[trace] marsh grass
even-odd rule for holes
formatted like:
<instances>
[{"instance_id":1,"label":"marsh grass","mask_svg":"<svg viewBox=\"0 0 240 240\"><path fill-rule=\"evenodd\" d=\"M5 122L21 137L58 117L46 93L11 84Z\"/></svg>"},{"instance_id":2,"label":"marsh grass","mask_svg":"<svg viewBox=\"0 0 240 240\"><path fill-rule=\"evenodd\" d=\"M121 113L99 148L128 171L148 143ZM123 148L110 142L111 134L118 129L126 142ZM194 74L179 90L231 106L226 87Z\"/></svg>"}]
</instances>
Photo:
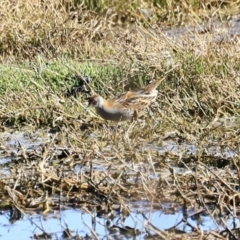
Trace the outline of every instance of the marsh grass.
<instances>
[{"instance_id":1,"label":"marsh grass","mask_svg":"<svg viewBox=\"0 0 240 240\"><path fill-rule=\"evenodd\" d=\"M116 53L112 46L112 34L117 35L119 27L122 41L131 41L131 39L124 38L123 32L129 29L134 29L135 25L143 25L150 27L154 25L158 26L167 25L176 25L180 26L186 23L192 25L208 23L214 20L224 20L224 18L231 20L232 13L229 9L239 9L237 6L238 1L233 1L229 4L223 1L207 1L203 3L195 1L164 1L160 2L148 1L84 1L83 3L78 1L63 1L60 3L56 0L53 1L47 0L43 2L37 1L28 1L20 0L15 2L4 0L0 9L1 18L0 23L2 27L0 37L1 43L0 48L1 58L1 62L11 62L15 60L22 60L27 59L31 61L41 53L48 58L54 58L64 54L72 58L92 59L93 58L102 60L108 57L107 52L112 55ZM98 47L93 48L92 45L98 45ZM235 11L235 15L240 14ZM101 6L94 6L97 4Z\"/></svg>"},{"instance_id":2,"label":"marsh grass","mask_svg":"<svg viewBox=\"0 0 240 240\"><path fill-rule=\"evenodd\" d=\"M198 24L208 8L209 17L213 10L220 15L221 6L227 4L218 2L201 4L197 10L197 2L182 1L178 8L174 0L170 6L163 1L147 2L139 1L140 6L145 8L157 5L154 17L147 21L132 5L128 20L121 19L121 7L107 11L107 2L103 1L96 2L84 1L85 8L77 2L59 6L59 1L19 1L14 5L5 0L5 8L0 9L2 18L1 53L0 123L3 131L21 130L25 132L31 143L38 137L37 129L42 129L42 134L51 133L49 139L33 151L18 144L11 150L7 138L0 139L4 157L11 157L11 175L2 176L0 183L0 190L3 202L2 207L14 206L23 214L41 209L45 213L60 208L59 203L81 208L83 204L90 213L94 205L101 214L111 212L113 205L118 204L122 214L129 215L129 199L134 200L144 199L161 204L163 200L172 201L185 207L194 206L195 212L205 210L216 222L218 220L209 206L213 205L227 216L231 215L230 208L237 214L239 179L239 124L240 102L239 55L240 43L238 37L233 37L224 26L213 25L211 29L202 22L205 31L190 27L186 33L179 34L172 29L172 35L165 34L158 21L171 18L170 22L178 25L191 15L193 23ZM127 90L140 87L165 75L167 76L159 88L159 97L131 128L129 122L117 124L105 122L95 115L93 109L86 109L89 91L82 90L83 78L87 77L92 80L88 83L94 91L105 97L110 97ZM158 236L175 239L171 232L163 233L150 224L148 227ZM180 13L184 13L191 3L193 7L188 11L189 16L181 20ZM225 232L215 233L233 235L232 231L222 222ZM162 152L158 150L167 145L173 145L171 150ZM159 13L158 5L165 6L165 15ZM193 153L186 146L187 144L195 146ZM203 235L198 228L196 239ZM185 169L187 174L180 174L179 169ZM75 167L80 167L80 173L76 174ZM73 87L79 91L72 95ZM96 9L95 13L85 9ZM134 12L135 20L130 20ZM59 199L50 198L57 195Z\"/></svg>"}]
</instances>

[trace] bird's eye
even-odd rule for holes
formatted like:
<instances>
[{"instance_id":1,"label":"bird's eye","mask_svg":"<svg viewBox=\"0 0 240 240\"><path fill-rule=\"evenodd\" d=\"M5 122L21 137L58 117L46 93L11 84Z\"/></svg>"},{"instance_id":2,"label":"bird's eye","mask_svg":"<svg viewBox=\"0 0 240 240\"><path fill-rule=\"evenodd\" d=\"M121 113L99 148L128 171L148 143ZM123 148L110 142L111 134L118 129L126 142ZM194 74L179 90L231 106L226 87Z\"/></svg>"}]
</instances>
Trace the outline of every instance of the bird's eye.
<instances>
[{"instance_id":1,"label":"bird's eye","mask_svg":"<svg viewBox=\"0 0 240 240\"><path fill-rule=\"evenodd\" d=\"M89 99L88 97L88 101L89 105L95 105L97 101L96 102L95 98L90 97Z\"/></svg>"},{"instance_id":2,"label":"bird's eye","mask_svg":"<svg viewBox=\"0 0 240 240\"><path fill-rule=\"evenodd\" d=\"M89 106L91 103L92 105L92 99L90 98L87 99L88 101Z\"/></svg>"}]
</instances>

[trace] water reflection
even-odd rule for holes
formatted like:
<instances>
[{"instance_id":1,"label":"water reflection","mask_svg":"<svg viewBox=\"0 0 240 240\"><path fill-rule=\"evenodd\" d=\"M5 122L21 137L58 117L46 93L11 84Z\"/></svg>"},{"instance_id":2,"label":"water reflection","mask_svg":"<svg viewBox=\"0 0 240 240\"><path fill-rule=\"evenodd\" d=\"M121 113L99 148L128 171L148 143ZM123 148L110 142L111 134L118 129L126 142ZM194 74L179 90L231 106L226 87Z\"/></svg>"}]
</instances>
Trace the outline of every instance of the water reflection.
<instances>
[{"instance_id":1,"label":"water reflection","mask_svg":"<svg viewBox=\"0 0 240 240\"><path fill-rule=\"evenodd\" d=\"M9 211L4 211L0 216L0 220L1 238L16 239L27 239L42 233L41 229L52 236L52 239L61 239L63 235L63 231L67 228L70 230L69 233L73 238L77 236L81 237L92 236L98 236L100 239L112 237L112 239L143 239L148 236L157 234L152 226L159 230L176 229L186 232L191 232L195 227L205 231L219 230L223 229L219 223L214 222L209 215L207 215L203 212L198 214L194 213L193 209L187 211L179 206L177 212L171 211L173 205L170 203L166 203L157 209L157 207L150 206L147 202L142 201L134 203L131 207L132 211L130 215L125 218L119 215L118 215L113 219L109 219L106 217L97 217L94 213L92 214L82 210L69 209L59 212L55 212L46 216L34 214L27 214L20 220L11 225L9 222ZM229 228L240 225L239 219L228 219L226 222ZM164 211L169 209L170 211Z\"/></svg>"}]
</instances>

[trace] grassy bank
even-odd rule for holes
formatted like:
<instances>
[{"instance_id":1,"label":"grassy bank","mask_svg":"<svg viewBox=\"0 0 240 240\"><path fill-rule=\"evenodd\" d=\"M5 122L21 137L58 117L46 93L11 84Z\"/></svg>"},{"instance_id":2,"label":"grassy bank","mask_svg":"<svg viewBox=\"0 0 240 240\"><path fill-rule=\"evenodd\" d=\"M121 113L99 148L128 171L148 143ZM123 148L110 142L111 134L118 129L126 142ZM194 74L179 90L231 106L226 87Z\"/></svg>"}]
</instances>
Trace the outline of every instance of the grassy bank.
<instances>
[{"instance_id":1,"label":"grassy bank","mask_svg":"<svg viewBox=\"0 0 240 240\"><path fill-rule=\"evenodd\" d=\"M0 34L0 105L0 126L2 132L24 131L30 146L26 148L19 142L12 144L3 133L0 141L3 158L11 159L5 166L12 172L3 176L0 182L0 190L3 202L2 208L15 207L22 214L40 209L46 212L58 209L58 203L81 208L83 203L91 211L93 206L99 209L104 206L106 212L110 212L112 205L121 203L121 214L130 212L128 204L129 199L136 201L143 199L161 204L162 200L183 204L186 208L194 205L195 213L203 209L215 220L215 209L229 216L229 206L233 207L235 213L238 204L239 164L239 125L240 103L239 53L240 43L239 38L231 34L228 28L233 13L238 14L237 2L211 1L130 1L98 1L61 1L27 1L19 0L14 3L4 0L4 7L0 8L2 30ZM117 123L107 123L98 117L92 109L87 109L87 99L91 94L91 89L105 97L111 97L126 90L138 88L166 75L166 78L159 87L159 97L130 128L130 122ZM174 233L164 233L165 239L177 239ZM40 146L31 145L34 141L43 136ZM197 238L208 235L194 229ZM74 171L76 166L80 167L81 177ZM56 199L59 195L66 197L64 201ZM181 174L179 169L187 170L187 174ZM212 204L216 206L214 210L207 207ZM90 167L88 171L82 170L86 166ZM162 146L173 147L162 150ZM35 200L40 198L41 202L36 204ZM160 231L153 231L159 237ZM164 172L170 173L165 177Z\"/></svg>"},{"instance_id":2,"label":"grassy bank","mask_svg":"<svg viewBox=\"0 0 240 240\"><path fill-rule=\"evenodd\" d=\"M81 103L78 110L74 111L75 115L82 114L83 118L87 118L84 108L87 104L86 99L92 93L81 90L81 84L85 85L81 78L87 75L91 80L90 85L94 91L105 97L111 97L125 90L137 88L163 76L168 72L166 80L161 84L158 103L162 113L160 117L162 121L169 122L168 118L177 119L181 122L204 121L210 121L218 115L235 116L239 114L239 79L238 75L239 67L239 55L236 50L239 46L239 40L220 42L215 41L213 33L208 33L208 40L206 41L206 35L196 34L192 40L189 36L177 41L162 34L160 30L150 34L139 28L130 34L124 30L119 38L119 32L112 36L111 40L94 44L91 49L91 54L96 56L91 58L75 60L67 56L48 59L40 55L32 61L24 61L17 63L2 64L0 68L2 85L0 93L2 97L1 119L2 125L8 123L15 124L20 117L22 123L36 122L36 126L42 110L46 115L40 124L48 124L52 116L48 103L56 104L68 113L71 113L73 96ZM79 90L77 96L73 92L74 88ZM69 103L71 107L63 103Z\"/></svg>"},{"instance_id":3,"label":"grassy bank","mask_svg":"<svg viewBox=\"0 0 240 240\"><path fill-rule=\"evenodd\" d=\"M1 26L0 41L0 61L5 63L17 60L23 60L27 59L31 61L40 54L48 58L53 58L65 55L75 59L97 58L104 59L111 53L113 41L117 41L116 34L123 41L129 31L139 25L147 27L180 26L187 23L195 25L217 20L231 20L232 16L239 14L238 1L232 1L228 3L224 1L163 1L74 1L64 1L60 2L56 0L52 1L48 0L42 1L30 1L19 0L14 3L9 0L4 0L0 9L1 18L0 21Z\"/></svg>"},{"instance_id":4,"label":"grassy bank","mask_svg":"<svg viewBox=\"0 0 240 240\"><path fill-rule=\"evenodd\" d=\"M212 128L217 137L224 135L226 130L235 133L237 123L233 124L230 130L215 128L214 120L221 118L238 118L240 105L239 100L239 39L232 37L225 24L219 25L220 21L219 13L227 15L235 5L222 2L200 4L196 2L183 1L182 5L173 0L170 5L165 2L139 2L139 7L152 8L156 11L155 16L148 20L137 14L139 10L136 6L131 8L131 13L137 16L134 21L126 21L125 25L113 18L119 15L124 4L120 7L110 8L110 2L100 2L103 6L91 7L87 1L82 6L77 2L64 3L60 6L57 1L19 1L13 6L9 1L5 1L5 8L0 9L2 16L1 49L1 86L0 90L1 98L0 120L2 128L30 126L37 128L46 127L60 129L64 126L71 126L77 131L83 126L96 121L102 122L94 113L86 110L87 103L86 98L91 94L88 87L83 80L84 76L91 79L90 86L96 92L105 97L111 97L126 90L140 87L155 79L160 78L166 74L167 78L159 87L160 93L156 104L151 105L152 114L141 117L153 128L146 128L145 134L139 133L137 127L134 131L132 136L142 135L146 137L146 141L155 141L159 136L152 133L175 129L184 133L184 138L193 135L199 139L207 138L211 132L208 127ZM195 11L187 13L191 17L191 21L185 21L189 28L180 27L178 22L173 18L165 24L164 15L157 15L157 11L168 12L171 7L174 11L191 5ZM213 22L211 26L202 19L203 8ZM165 26L169 24L175 25L167 35ZM127 129L129 124L124 122L123 127ZM213 10L215 15L211 16Z\"/></svg>"}]
</instances>

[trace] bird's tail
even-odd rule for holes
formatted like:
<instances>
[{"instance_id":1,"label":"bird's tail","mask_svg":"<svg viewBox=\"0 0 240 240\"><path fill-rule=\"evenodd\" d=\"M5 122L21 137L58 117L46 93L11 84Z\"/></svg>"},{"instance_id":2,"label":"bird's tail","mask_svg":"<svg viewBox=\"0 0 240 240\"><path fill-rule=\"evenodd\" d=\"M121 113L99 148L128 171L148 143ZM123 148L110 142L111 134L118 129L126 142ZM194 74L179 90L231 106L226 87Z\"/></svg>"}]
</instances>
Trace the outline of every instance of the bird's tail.
<instances>
[{"instance_id":1,"label":"bird's tail","mask_svg":"<svg viewBox=\"0 0 240 240\"><path fill-rule=\"evenodd\" d=\"M177 65L171 68L171 69L166 72L165 71L165 76L162 78L153 82L144 88L144 91L148 92L152 92L151 91L156 89L162 81L166 79L168 73L172 71L173 70L179 66Z\"/></svg>"},{"instance_id":2,"label":"bird's tail","mask_svg":"<svg viewBox=\"0 0 240 240\"><path fill-rule=\"evenodd\" d=\"M156 89L162 81L166 79L166 76L164 76L164 77L151 83L147 86L146 86L144 90L146 91L144 92L150 92Z\"/></svg>"}]
</instances>

